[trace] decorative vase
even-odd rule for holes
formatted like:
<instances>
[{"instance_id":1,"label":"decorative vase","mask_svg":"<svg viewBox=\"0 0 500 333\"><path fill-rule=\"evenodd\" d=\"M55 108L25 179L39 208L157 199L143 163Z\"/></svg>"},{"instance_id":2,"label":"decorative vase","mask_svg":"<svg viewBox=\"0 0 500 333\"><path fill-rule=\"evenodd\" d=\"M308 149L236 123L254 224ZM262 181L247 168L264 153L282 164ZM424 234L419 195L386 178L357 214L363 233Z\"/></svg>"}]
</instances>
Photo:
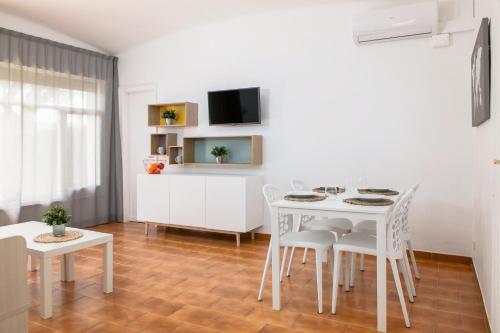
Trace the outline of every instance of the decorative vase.
<instances>
[{"instance_id":1,"label":"decorative vase","mask_svg":"<svg viewBox=\"0 0 500 333\"><path fill-rule=\"evenodd\" d=\"M174 121L174 119L168 118L166 118L166 124L169 125L173 125Z\"/></svg>"},{"instance_id":2,"label":"decorative vase","mask_svg":"<svg viewBox=\"0 0 500 333\"><path fill-rule=\"evenodd\" d=\"M65 224L61 224L59 225L54 225L52 226L53 230L53 235L56 237L63 237L65 234Z\"/></svg>"},{"instance_id":3,"label":"decorative vase","mask_svg":"<svg viewBox=\"0 0 500 333\"><path fill-rule=\"evenodd\" d=\"M223 157L222 156L218 156L214 159L216 159L216 163L218 164L222 164L222 161Z\"/></svg>"},{"instance_id":4,"label":"decorative vase","mask_svg":"<svg viewBox=\"0 0 500 333\"><path fill-rule=\"evenodd\" d=\"M178 164L182 164L182 155L179 155L175 157L175 162Z\"/></svg>"}]
</instances>

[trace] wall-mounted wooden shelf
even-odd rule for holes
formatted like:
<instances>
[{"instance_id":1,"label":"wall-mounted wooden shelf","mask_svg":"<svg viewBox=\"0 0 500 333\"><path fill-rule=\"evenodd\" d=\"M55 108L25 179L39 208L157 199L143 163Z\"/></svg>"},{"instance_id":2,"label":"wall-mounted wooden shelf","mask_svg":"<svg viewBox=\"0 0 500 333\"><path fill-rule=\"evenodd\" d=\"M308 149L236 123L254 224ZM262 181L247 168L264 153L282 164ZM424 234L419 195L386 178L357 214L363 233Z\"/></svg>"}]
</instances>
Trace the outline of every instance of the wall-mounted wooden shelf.
<instances>
[{"instance_id":1,"label":"wall-mounted wooden shelf","mask_svg":"<svg viewBox=\"0 0 500 333\"><path fill-rule=\"evenodd\" d=\"M153 127L157 127L174 128L179 127L194 126L198 126L198 106L196 103L186 102L181 103L177 103L159 104L148 105L148 126ZM164 118L162 118L162 113L168 110L175 111L176 115L176 119L172 125L167 125Z\"/></svg>"},{"instance_id":2,"label":"wall-mounted wooden shelf","mask_svg":"<svg viewBox=\"0 0 500 333\"><path fill-rule=\"evenodd\" d=\"M258 166L262 164L262 136L258 135L250 136L238 136L216 137L185 137L183 141L184 143L184 165L203 166L232 167ZM224 146L229 150L229 154L222 164L217 164L214 157L210 153L214 146Z\"/></svg>"},{"instance_id":3,"label":"wall-mounted wooden shelf","mask_svg":"<svg viewBox=\"0 0 500 333\"><path fill-rule=\"evenodd\" d=\"M181 157L183 154L183 147L181 146L170 146L168 147L169 153L168 151L169 159L169 165L181 165L184 163L177 163L175 160L176 157L180 155Z\"/></svg>"},{"instance_id":4,"label":"wall-mounted wooden shelf","mask_svg":"<svg viewBox=\"0 0 500 333\"><path fill-rule=\"evenodd\" d=\"M151 134L150 147L150 155L159 156L164 156L169 154L169 147L172 146L176 146L177 144L177 134L175 133L153 133L155 134ZM157 151L158 147L164 147L165 149L165 155L160 155Z\"/></svg>"}]
</instances>

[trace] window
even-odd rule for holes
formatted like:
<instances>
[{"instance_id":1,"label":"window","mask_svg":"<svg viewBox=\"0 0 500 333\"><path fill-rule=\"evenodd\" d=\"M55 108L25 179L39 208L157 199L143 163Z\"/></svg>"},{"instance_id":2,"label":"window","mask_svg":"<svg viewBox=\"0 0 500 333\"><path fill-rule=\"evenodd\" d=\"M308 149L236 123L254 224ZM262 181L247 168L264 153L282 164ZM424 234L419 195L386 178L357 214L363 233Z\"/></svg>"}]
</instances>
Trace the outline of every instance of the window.
<instances>
[{"instance_id":1,"label":"window","mask_svg":"<svg viewBox=\"0 0 500 333\"><path fill-rule=\"evenodd\" d=\"M100 185L101 145L101 135L105 105L105 84L102 80L41 69L22 67L0 61L0 155L4 162L0 164L0 204L21 198L21 204L26 205L38 203L48 203L59 200L77 190L84 189L92 191Z\"/></svg>"}]
</instances>

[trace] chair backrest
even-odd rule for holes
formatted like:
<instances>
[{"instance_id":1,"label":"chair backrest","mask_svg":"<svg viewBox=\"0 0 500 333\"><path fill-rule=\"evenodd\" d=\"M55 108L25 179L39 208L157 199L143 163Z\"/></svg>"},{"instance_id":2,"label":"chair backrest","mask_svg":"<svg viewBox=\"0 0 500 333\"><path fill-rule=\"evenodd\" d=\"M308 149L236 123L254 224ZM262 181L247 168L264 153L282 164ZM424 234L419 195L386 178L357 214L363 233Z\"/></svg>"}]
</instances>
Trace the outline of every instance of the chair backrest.
<instances>
[{"instance_id":1,"label":"chair backrest","mask_svg":"<svg viewBox=\"0 0 500 333\"><path fill-rule=\"evenodd\" d=\"M265 199L269 207L270 210L271 208L271 204L282 199L283 199L284 195L282 191L276 186L272 184L267 184L263 186L262 191Z\"/></svg>"},{"instance_id":2,"label":"chair backrest","mask_svg":"<svg viewBox=\"0 0 500 333\"><path fill-rule=\"evenodd\" d=\"M311 186L310 188L306 183L301 180L297 179L292 179L291 184L291 186L294 191L298 191L311 190Z\"/></svg>"},{"instance_id":3,"label":"chair backrest","mask_svg":"<svg viewBox=\"0 0 500 333\"><path fill-rule=\"evenodd\" d=\"M267 184L263 186L262 191L265 199L268 205L270 212L272 212L272 203L283 199L284 195L282 191L276 186L272 184ZM280 215L278 223L279 223L280 236L281 236L288 232L292 231L293 221L293 216L288 214L286 215ZM271 223L275 222L271 217Z\"/></svg>"},{"instance_id":4,"label":"chair backrest","mask_svg":"<svg viewBox=\"0 0 500 333\"><path fill-rule=\"evenodd\" d=\"M411 192L410 197L408 201L408 203L405 208L403 219L402 230L403 234L407 234L406 235L410 233L409 220L408 215L409 217L409 211L410 205L414 197L415 193L419 187L419 184L417 183L408 191Z\"/></svg>"},{"instance_id":5,"label":"chair backrest","mask_svg":"<svg viewBox=\"0 0 500 333\"><path fill-rule=\"evenodd\" d=\"M412 195L413 191L410 189L402 195L401 199L397 202L395 206L391 212L389 219L389 223L387 227L387 256L392 259L402 259L403 229L403 221L406 209L408 205Z\"/></svg>"}]
</instances>

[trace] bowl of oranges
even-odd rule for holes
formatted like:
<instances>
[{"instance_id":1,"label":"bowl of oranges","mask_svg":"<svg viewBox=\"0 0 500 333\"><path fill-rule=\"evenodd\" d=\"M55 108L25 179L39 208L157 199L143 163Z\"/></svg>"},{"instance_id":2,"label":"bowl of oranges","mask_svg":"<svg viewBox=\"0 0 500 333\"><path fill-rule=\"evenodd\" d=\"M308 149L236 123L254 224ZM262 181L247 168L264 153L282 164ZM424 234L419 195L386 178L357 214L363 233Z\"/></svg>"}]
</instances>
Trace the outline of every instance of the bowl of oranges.
<instances>
[{"instance_id":1,"label":"bowl of oranges","mask_svg":"<svg viewBox=\"0 0 500 333\"><path fill-rule=\"evenodd\" d=\"M149 174L161 174L162 170L164 169L165 165L164 163L153 160L143 160L143 164L146 172Z\"/></svg>"}]
</instances>

